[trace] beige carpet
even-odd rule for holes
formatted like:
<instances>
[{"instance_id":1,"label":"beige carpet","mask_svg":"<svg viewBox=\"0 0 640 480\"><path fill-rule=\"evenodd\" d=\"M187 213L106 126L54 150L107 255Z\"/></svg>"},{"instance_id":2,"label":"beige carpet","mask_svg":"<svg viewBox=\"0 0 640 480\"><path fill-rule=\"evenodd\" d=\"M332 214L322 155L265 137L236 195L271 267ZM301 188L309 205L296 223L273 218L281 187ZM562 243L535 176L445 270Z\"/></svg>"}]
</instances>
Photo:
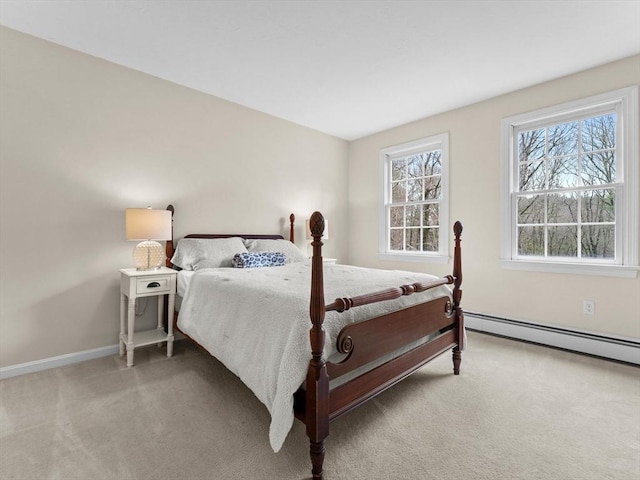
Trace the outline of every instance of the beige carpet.
<instances>
[{"instance_id":1,"label":"beige carpet","mask_svg":"<svg viewBox=\"0 0 640 480\"><path fill-rule=\"evenodd\" d=\"M325 480L352 479L504 479L595 480L640 478L640 369L634 367L471 332L459 378L451 373L450 354L444 355L369 403L332 423L325 463ZM280 453L274 455L268 444L269 414L244 385L217 361L185 341L176 343L175 356L168 360L156 346L136 350L136 366L128 370L122 357L111 357L0 381L0 478L26 480L49 479L72 480L125 479L309 479L308 441L302 425L297 421Z\"/></svg>"}]
</instances>

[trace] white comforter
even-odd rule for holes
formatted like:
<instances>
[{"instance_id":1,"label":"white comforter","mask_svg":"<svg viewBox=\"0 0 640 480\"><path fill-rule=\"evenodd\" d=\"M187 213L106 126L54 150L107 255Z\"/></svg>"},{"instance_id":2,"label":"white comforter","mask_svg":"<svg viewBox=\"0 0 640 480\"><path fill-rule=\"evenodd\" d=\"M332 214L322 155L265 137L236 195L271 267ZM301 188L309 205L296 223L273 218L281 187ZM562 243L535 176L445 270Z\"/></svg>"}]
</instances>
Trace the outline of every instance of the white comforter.
<instances>
[{"instance_id":1,"label":"white comforter","mask_svg":"<svg viewBox=\"0 0 640 480\"><path fill-rule=\"evenodd\" d=\"M293 395L305 379L311 353L309 339L310 320L309 315L310 282L311 276L310 263L302 262L279 267L247 269L227 268L201 269L194 274L186 291L179 314L178 327L204 347L247 385L271 413L270 442L274 451L279 451L293 423ZM409 283L431 281L437 277L409 272L376 270L335 265L324 268L325 304L331 303L336 297L355 296ZM348 324L431 299L450 295L450 291L445 285L420 294L402 297L396 300L355 308L343 313L327 312L324 327L326 331L325 359L335 352L334 342L342 327Z\"/></svg>"}]
</instances>

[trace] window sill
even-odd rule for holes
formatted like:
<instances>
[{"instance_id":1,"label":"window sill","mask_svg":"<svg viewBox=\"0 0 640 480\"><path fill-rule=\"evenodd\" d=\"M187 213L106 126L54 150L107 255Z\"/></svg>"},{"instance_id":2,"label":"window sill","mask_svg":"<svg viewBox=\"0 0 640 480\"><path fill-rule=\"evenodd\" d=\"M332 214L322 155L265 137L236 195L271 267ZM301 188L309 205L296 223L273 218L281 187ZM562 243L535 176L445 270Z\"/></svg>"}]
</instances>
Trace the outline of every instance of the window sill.
<instances>
[{"instance_id":1,"label":"window sill","mask_svg":"<svg viewBox=\"0 0 640 480\"><path fill-rule=\"evenodd\" d=\"M445 264L449 263L450 257L446 255L432 254L421 254L417 253L413 254L407 253L393 253L385 252L383 253L378 253L378 257L380 260L391 261L407 262L422 263Z\"/></svg>"},{"instance_id":2,"label":"window sill","mask_svg":"<svg viewBox=\"0 0 640 480\"><path fill-rule=\"evenodd\" d=\"M557 263L537 261L507 260L500 260L501 268L512 270L537 271L537 272L587 275L607 277L630 278L636 278L640 267L636 266L607 265L599 264L583 264Z\"/></svg>"}]
</instances>

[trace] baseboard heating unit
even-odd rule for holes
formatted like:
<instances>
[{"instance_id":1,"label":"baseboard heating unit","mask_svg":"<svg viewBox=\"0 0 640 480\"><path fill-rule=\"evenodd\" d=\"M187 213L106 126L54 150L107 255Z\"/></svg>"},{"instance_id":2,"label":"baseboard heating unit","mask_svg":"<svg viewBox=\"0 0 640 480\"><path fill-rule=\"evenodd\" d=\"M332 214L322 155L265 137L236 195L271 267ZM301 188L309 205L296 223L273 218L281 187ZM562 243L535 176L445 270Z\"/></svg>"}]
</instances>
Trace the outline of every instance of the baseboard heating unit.
<instances>
[{"instance_id":1,"label":"baseboard heating unit","mask_svg":"<svg viewBox=\"0 0 640 480\"><path fill-rule=\"evenodd\" d=\"M492 334L558 348L637 365L640 365L640 340L627 338L574 330L560 327L537 324L471 312L465 312L465 326L470 330Z\"/></svg>"}]
</instances>

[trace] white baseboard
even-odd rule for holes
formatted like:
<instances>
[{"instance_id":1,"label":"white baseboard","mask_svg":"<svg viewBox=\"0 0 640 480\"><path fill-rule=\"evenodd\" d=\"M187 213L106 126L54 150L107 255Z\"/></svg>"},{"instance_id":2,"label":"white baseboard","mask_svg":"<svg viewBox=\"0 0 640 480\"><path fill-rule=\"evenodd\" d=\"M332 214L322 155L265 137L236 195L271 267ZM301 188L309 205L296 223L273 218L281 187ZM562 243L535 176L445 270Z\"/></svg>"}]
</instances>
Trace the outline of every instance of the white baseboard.
<instances>
[{"instance_id":1,"label":"white baseboard","mask_svg":"<svg viewBox=\"0 0 640 480\"><path fill-rule=\"evenodd\" d=\"M571 330L559 327L536 324L481 314L465 312L465 326L469 329L554 347L633 364L640 365L640 341L636 339L603 335L590 332Z\"/></svg>"},{"instance_id":2,"label":"white baseboard","mask_svg":"<svg viewBox=\"0 0 640 480\"><path fill-rule=\"evenodd\" d=\"M108 346L62 355L10 366L0 368L0 380L16 376L45 370L77 363L102 357L119 354L119 344L115 344ZM174 332L174 342L187 338L179 332Z\"/></svg>"},{"instance_id":3,"label":"white baseboard","mask_svg":"<svg viewBox=\"0 0 640 480\"><path fill-rule=\"evenodd\" d=\"M119 354L119 344L109 346L47 358L35 361L0 368L0 380L16 376L40 371L73 364L97 358Z\"/></svg>"}]
</instances>

